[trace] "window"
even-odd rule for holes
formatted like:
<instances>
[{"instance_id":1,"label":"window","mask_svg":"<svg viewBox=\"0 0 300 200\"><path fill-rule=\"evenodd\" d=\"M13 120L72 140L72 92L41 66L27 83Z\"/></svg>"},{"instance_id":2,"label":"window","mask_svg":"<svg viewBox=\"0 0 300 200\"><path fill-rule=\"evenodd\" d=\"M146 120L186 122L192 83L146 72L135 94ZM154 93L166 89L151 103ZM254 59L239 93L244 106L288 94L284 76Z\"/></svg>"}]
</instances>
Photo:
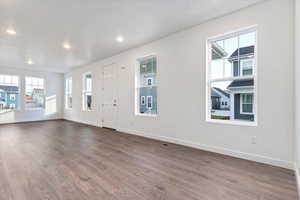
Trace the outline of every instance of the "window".
<instances>
[{"instance_id":1,"label":"window","mask_svg":"<svg viewBox=\"0 0 300 200\"><path fill-rule=\"evenodd\" d=\"M147 80L147 85L150 86L151 86L153 82L153 78L152 77L148 77Z\"/></svg>"},{"instance_id":2,"label":"window","mask_svg":"<svg viewBox=\"0 0 300 200\"><path fill-rule=\"evenodd\" d=\"M3 112L9 111L10 110L19 109L20 107L19 94L20 96L19 77L17 76L5 75L1 75L0 73L0 113Z\"/></svg>"},{"instance_id":3,"label":"window","mask_svg":"<svg viewBox=\"0 0 300 200\"><path fill-rule=\"evenodd\" d=\"M147 107L148 109L152 109L153 97L151 96L147 96Z\"/></svg>"},{"instance_id":4,"label":"window","mask_svg":"<svg viewBox=\"0 0 300 200\"><path fill-rule=\"evenodd\" d=\"M242 59L241 62L242 74L243 76L252 75L253 71L253 59Z\"/></svg>"},{"instance_id":5,"label":"window","mask_svg":"<svg viewBox=\"0 0 300 200\"><path fill-rule=\"evenodd\" d=\"M25 77L25 108L28 109L41 109L45 107L45 82L43 78L29 77Z\"/></svg>"},{"instance_id":6,"label":"window","mask_svg":"<svg viewBox=\"0 0 300 200\"><path fill-rule=\"evenodd\" d=\"M145 96L141 96L141 105L145 105Z\"/></svg>"},{"instance_id":7,"label":"window","mask_svg":"<svg viewBox=\"0 0 300 200\"><path fill-rule=\"evenodd\" d=\"M253 94L241 94L241 101L240 105L241 105L240 109L242 114L252 114L253 112Z\"/></svg>"},{"instance_id":8,"label":"window","mask_svg":"<svg viewBox=\"0 0 300 200\"><path fill-rule=\"evenodd\" d=\"M72 78L67 78L65 82L65 106L67 109L71 109L72 107Z\"/></svg>"},{"instance_id":9,"label":"window","mask_svg":"<svg viewBox=\"0 0 300 200\"><path fill-rule=\"evenodd\" d=\"M10 99L11 101L15 101L16 99L16 94L10 94Z\"/></svg>"},{"instance_id":10,"label":"window","mask_svg":"<svg viewBox=\"0 0 300 200\"><path fill-rule=\"evenodd\" d=\"M87 73L83 75L83 110L87 111L91 111L92 109L92 77L91 73Z\"/></svg>"},{"instance_id":11,"label":"window","mask_svg":"<svg viewBox=\"0 0 300 200\"><path fill-rule=\"evenodd\" d=\"M136 114L151 115L156 115L157 113L157 87L156 83L157 79L157 60L156 56L150 56L138 59L138 66L136 72ZM146 99L144 98L147 97Z\"/></svg>"},{"instance_id":12,"label":"window","mask_svg":"<svg viewBox=\"0 0 300 200\"><path fill-rule=\"evenodd\" d=\"M256 94L256 29L253 28L248 29L214 38L208 40L207 84L208 88L207 93L208 108L207 106L207 121L213 121L226 122L239 124L252 125L256 125Z\"/></svg>"}]
</instances>

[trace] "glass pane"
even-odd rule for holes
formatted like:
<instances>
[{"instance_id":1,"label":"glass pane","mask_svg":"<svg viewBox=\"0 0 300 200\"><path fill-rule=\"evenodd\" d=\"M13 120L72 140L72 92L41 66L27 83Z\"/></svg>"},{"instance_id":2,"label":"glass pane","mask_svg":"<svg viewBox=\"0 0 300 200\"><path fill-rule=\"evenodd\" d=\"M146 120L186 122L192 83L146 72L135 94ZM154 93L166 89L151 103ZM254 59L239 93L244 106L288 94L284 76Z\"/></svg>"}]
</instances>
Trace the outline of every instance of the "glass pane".
<instances>
[{"instance_id":1,"label":"glass pane","mask_svg":"<svg viewBox=\"0 0 300 200\"><path fill-rule=\"evenodd\" d=\"M227 60L224 60L225 64L224 65L224 76L225 78L232 77L233 76L232 71L232 63Z\"/></svg>"},{"instance_id":2,"label":"glass pane","mask_svg":"<svg viewBox=\"0 0 300 200\"><path fill-rule=\"evenodd\" d=\"M19 108L19 88L17 84L14 84L18 82L18 77L16 76L4 75L0 75L0 113L4 112L8 112Z\"/></svg>"},{"instance_id":3,"label":"glass pane","mask_svg":"<svg viewBox=\"0 0 300 200\"><path fill-rule=\"evenodd\" d=\"M244 113L252 113L253 111L253 104L243 104L243 107L242 108Z\"/></svg>"},{"instance_id":4,"label":"glass pane","mask_svg":"<svg viewBox=\"0 0 300 200\"><path fill-rule=\"evenodd\" d=\"M227 87L231 84L231 81L223 81L221 82L215 82L211 83L211 88L210 93L211 97L210 98L211 104L210 109L211 117L212 119L225 120L230 120L231 114L231 110L230 105L231 99L230 92Z\"/></svg>"},{"instance_id":5,"label":"glass pane","mask_svg":"<svg viewBox=\"0 0 300 200\"><path fill-rule=\"evenodd\" d=\"M239 44L240 48L243 47L254 46L255 44L256 39L255 36L256 38L255 34L256 36L255 32L250 32L252 33L243 34L239 36Z\"/></svg>"},{"instance_id":6,"label":"glass pane","mask_svg":"<svg viewBox=\"0 0 300 200\"><path fill-rule=\"evenodd\" d=\"M92 95L88 94L86 98L87 98L87 109L90 110L92 109Z\"/></svg>"},{"instance_id":7,"label":"glass pane","mask_svg":"<svg viewBox=\"0 0 300 200\"><path fill-rule=\"evenodd\" d=\"M224 42L225 41L222 40L218 41L211 43L211 54L212 58L210 59L215 60L223 59L227 56L224 48Z\"/></svg>"},{"instance_id":8,"label":"glass pane","mask_svg":"<svg viewBox=\"0 0 300 200\"><path fill-rule=\"evenodd\" d=\"M156 63L157 65L156 59L155 57L151 57L151 58L140 61L140 66L139 85L142 86L151 85L155 85L156 83Z\"/></svg>"},{"instance_id":9,"label":"glass pane","mask_svg":"<svg viewBox=\"0 0 300 200\"><path fill-rule=\"evenodd\" d=\"M30 77L26 77L25 80L25 108L27 109L44 108L45 100L44 81L43 79L39 78Z\"/></svg>"},{"instance_id":10,"label":"glass pane","mask_svg":"<svg viewBox=\"0 0 300 200\"><path fill-rule=\"evenodd\" d=\"M92 92L92 79L91 78L87 78L86 81L86 91L88 92Z\"/></svg>"},{"instance_id":11,"label":"glass pane","mask_svg":"<svg viewBox=\"0 0 300 200\"><path fill-rule=\"evenodd\" d=\"M224 49L226 54L226 58L230 59L228 60L232 59L232 58L237 56L238 46L238 37L234 37L224 40Z\"/></svg>"},{"instance_id":12,"label":"glass pane","mask_svg":"<svg viewBox=\"0 0 300 200\"><path fill-rule=\"evenodd\" d=\"M146 114L157 114L157 88L155 87L150 87L152 88L147 87L143 87L138 89L139 97L140 100L141 98L141 101L139 101L139 113Z\"/></svg>"},{"instance_id":13,"label":"glass pane","mask_svg":"<svg viewBox=\"0 0 300 200\"><path fill-rule=\"evenodd\" d=\"M224 65L223 60L215 60L211 61L211 79L214 79L223 78L224 69Z\"/></svg>"}]
</instances>

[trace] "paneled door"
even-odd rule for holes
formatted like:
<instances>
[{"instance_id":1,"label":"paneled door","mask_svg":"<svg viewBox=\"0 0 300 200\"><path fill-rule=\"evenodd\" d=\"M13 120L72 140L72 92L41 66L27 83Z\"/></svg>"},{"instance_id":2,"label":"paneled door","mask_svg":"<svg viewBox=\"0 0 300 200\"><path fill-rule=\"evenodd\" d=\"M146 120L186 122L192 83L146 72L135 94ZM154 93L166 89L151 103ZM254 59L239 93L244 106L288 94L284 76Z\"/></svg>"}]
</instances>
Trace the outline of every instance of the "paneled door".
<instances>
[{"instance_id":1,"label":"paneled door","mask_svg":"<svg viewBox=\"0 0 300 200\"><path fill-rule=\"evenodd\" d=\"M102 126L108 128L116 129L118 105L117 98L117 69L115 64L111 64L103 67L103 73L102 71L103 79L103 89L102 87L103 96L102 111L103 115L102 122Z\"/></svg>"}]
</instances>

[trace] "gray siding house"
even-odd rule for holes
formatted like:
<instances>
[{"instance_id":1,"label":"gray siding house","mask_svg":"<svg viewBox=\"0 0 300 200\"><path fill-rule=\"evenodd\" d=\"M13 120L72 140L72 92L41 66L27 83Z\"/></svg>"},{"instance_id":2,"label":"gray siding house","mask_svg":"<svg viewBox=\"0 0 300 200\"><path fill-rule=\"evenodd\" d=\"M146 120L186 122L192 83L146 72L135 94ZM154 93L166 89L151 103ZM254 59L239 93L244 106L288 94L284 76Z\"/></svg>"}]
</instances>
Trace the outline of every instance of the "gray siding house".
<instances>
[{"instance_id":1,"label":"gray siding house","mask_svg":"<svg viewBox=\"0 0 300 200\"><path fill-rule=\"evenodd\" d=\"M233 77L243 77L243 79L237 80L232 81L226 89L230 92L232 103L231 119L237 119L250 121L254 121L253 94L254 96L254 81L252 77L253 73L254 59L254 54L255 50L253 45L237 49L228 59L232 63L233 69Z\"/></svg>"},{"instance_id":2,"label":"gray siding house","mask_svg":"<svg viewBox=\"0 0 300 200\"><path fill-rule=\"evenodd\" d=\"M211 114L213 118L218 119L244 120L249 121L254 121L255 116L254 111L253 103L254 99L254 79L253 81L254 58L255 46L247 46L235 50L232 54L228 59L232 66L232 76L240 78L232 81L225 90L217 87L211 87ZM213 57L217 59L221 58L226 56L221 47L220 48L216 44L213 48Z\"/></svg>"}]
</instances>

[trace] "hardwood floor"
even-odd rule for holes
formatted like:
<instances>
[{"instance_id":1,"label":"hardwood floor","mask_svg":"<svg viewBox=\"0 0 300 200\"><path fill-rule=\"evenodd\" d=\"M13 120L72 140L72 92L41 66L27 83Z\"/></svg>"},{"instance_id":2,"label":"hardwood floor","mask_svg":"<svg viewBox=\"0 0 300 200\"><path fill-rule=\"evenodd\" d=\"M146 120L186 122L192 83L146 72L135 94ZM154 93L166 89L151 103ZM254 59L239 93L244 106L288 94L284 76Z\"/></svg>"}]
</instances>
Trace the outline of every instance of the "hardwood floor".
<instances>
[{"instance_id":1,"label":"hardwood floor","mask_svg":"<svg viewBox=\"0 0 300 200\"><path fill-rule=\"evenodd\" d=\"M289 170L230 157L173 144L166 143L103 129L61 120L54 121L7 125L0 126L0 200L114 200L297 200L297 195L295 178L293 171Z\"/></svg>"}]
</instances>

